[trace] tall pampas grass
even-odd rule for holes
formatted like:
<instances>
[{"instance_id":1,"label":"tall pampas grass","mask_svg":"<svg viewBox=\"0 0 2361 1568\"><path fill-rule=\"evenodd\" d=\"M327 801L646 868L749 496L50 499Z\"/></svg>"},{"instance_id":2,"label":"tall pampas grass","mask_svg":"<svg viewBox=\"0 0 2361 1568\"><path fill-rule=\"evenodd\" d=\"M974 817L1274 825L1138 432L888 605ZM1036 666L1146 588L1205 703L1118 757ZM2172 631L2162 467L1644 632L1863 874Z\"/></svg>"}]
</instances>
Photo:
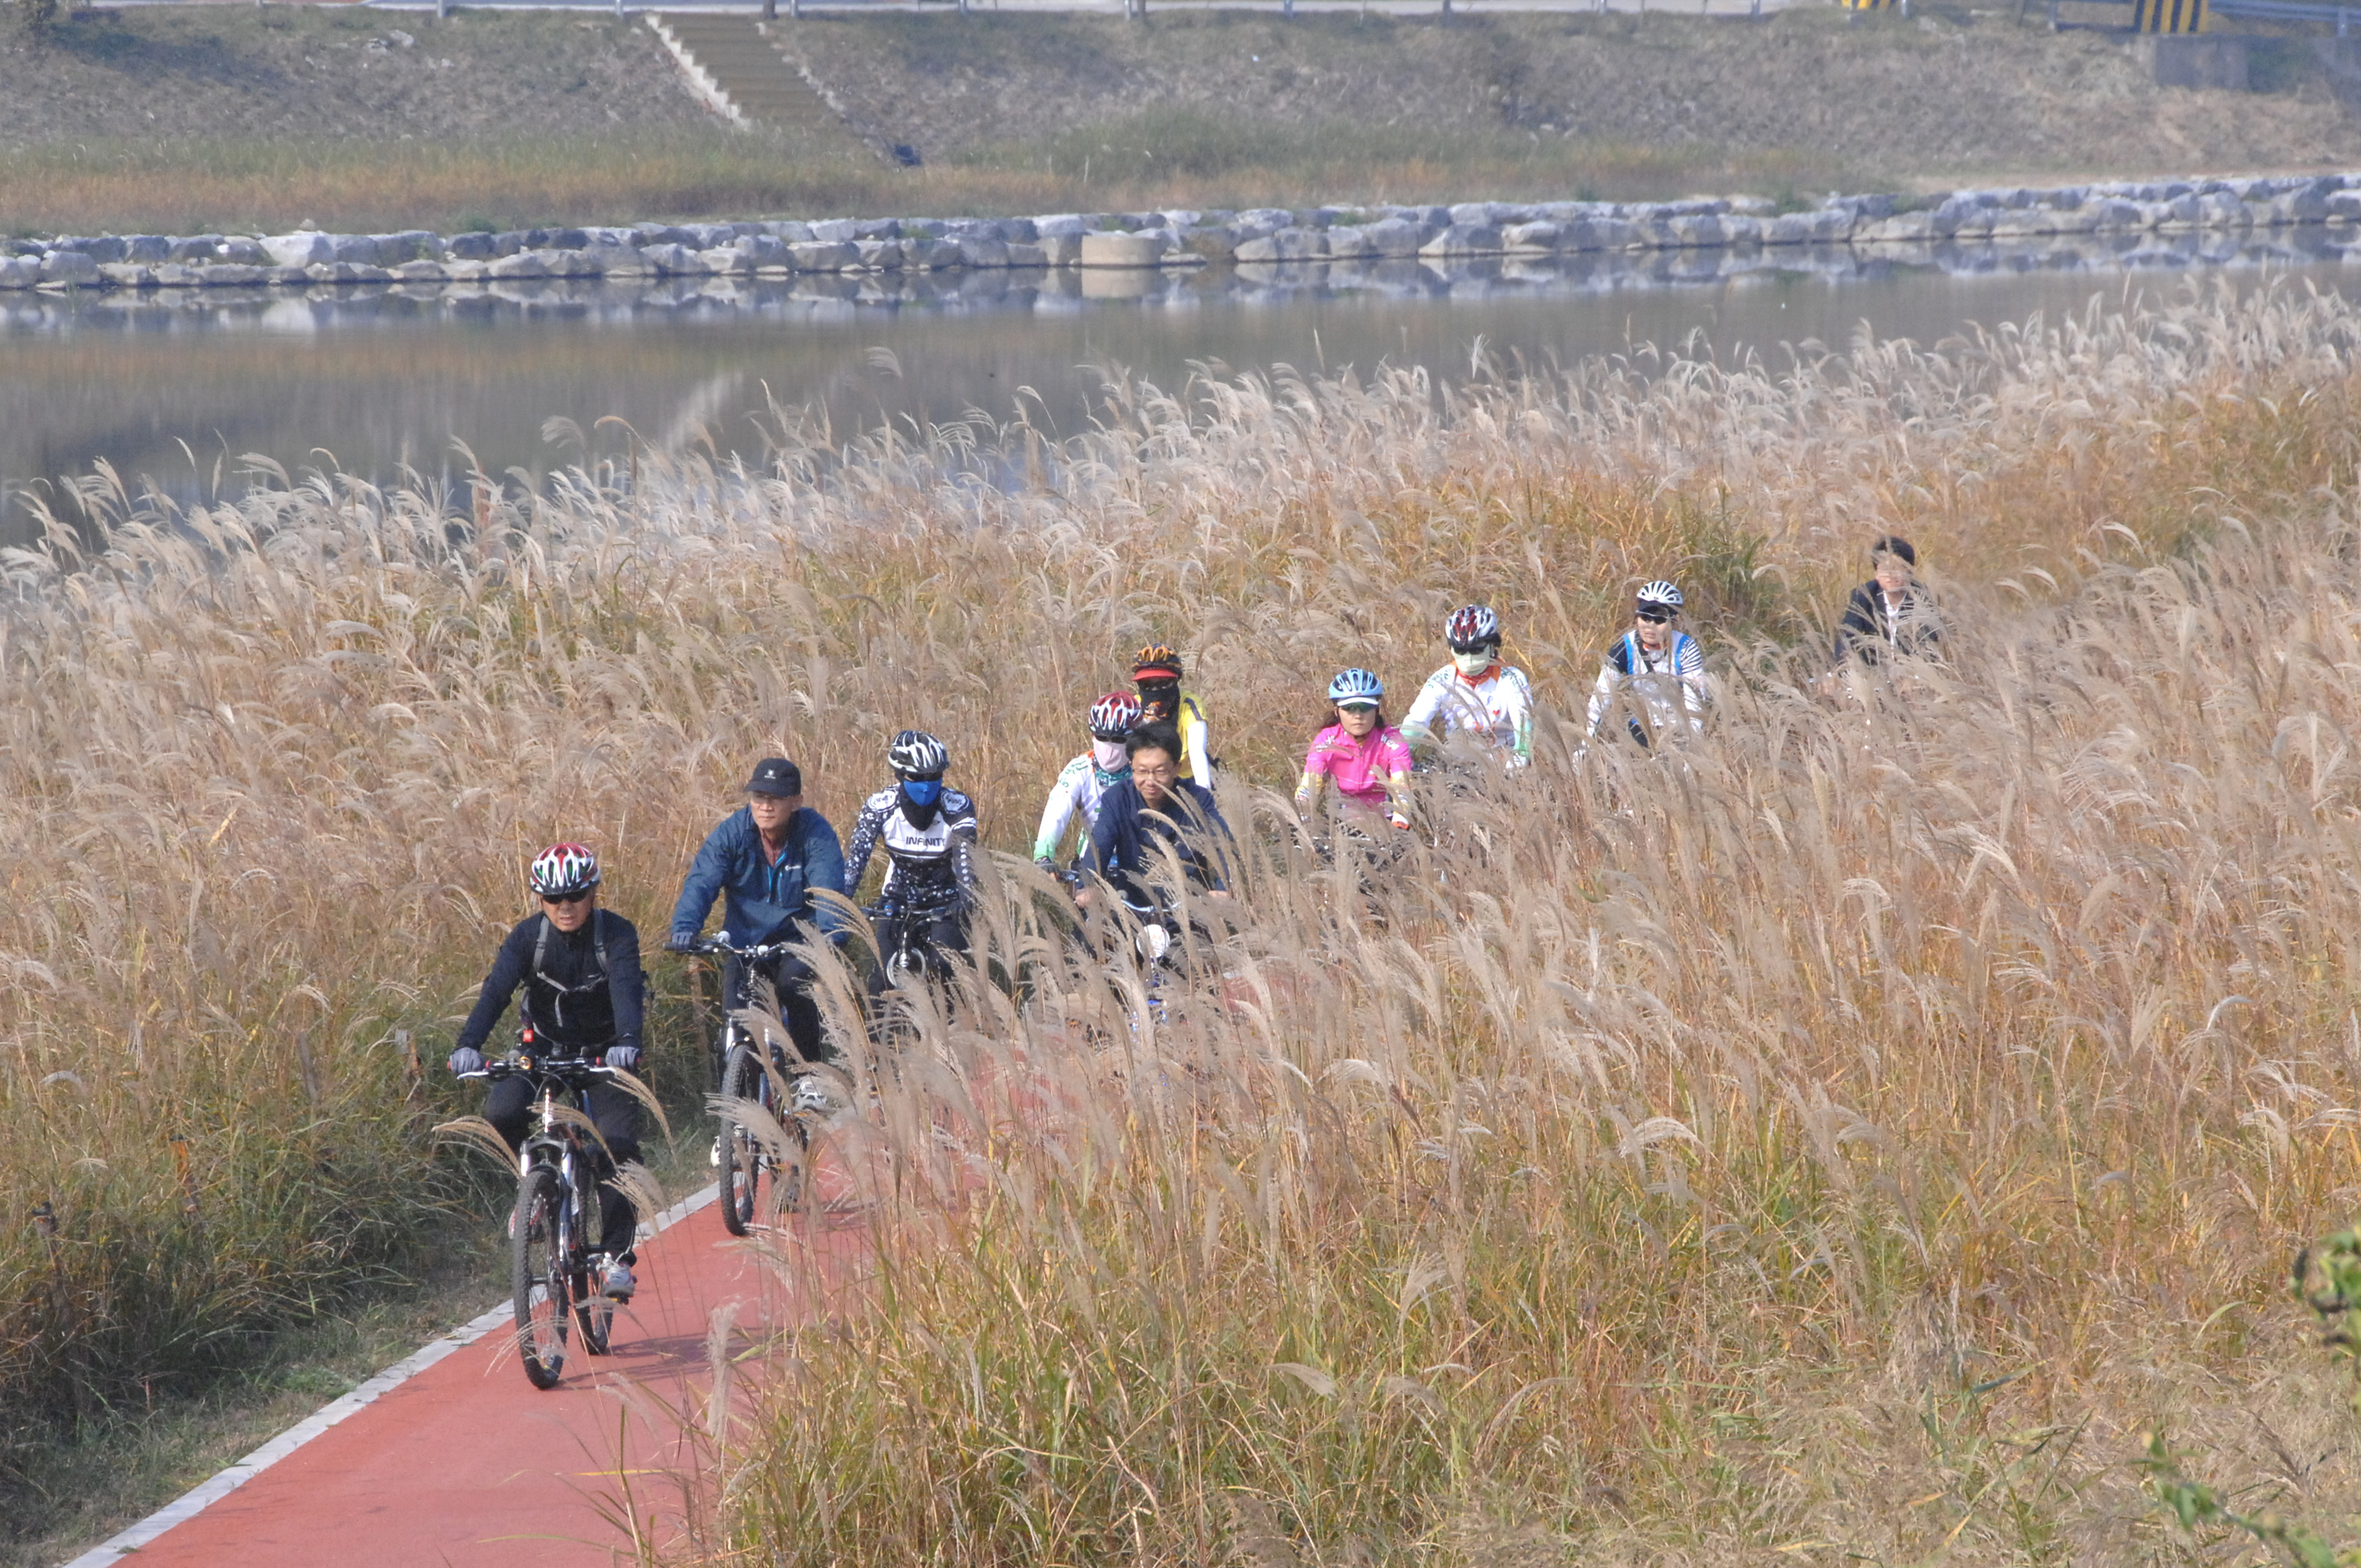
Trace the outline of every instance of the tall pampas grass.
<instances>
[{"instance_id":1,"label":"tall pampas grass","mask_svg":"<svg viewBox=\"0 0 2361 1568\"><path fill-rule=\"evenodd\" d=\"M401 1265L437 1176L425 1130L453 1109L434 1069L539 843L583 837L609 861L609 901L655 930L688 856L757 753L788 751L840 828L880 775L882 740L906 724L942 733L999 849L1022 849L1041 792L1136 642L1175 641L1213 708L1248 867L1200 945L1200 984L1159 1029L1121 1004L1137 977L1070 946L1049 889L1007 861L982 924L987 971L897 1058L909 1086L847 1135L874 1201L874 1275L828 1344L741 1394L694 1544L718 1556L841 1562L1148 1560L1680 1551L1708 1558L1827 1540L1883 1552L2136 1550L2105 1445L2136 1409L2268 1343L2267 1258L2353 1181L2346 755L2355 313L2339 301L2279 291L2090 311L1926 347L1871 341L1730 366L1651 356L1556 373L1207 376L1169 391L1116 378L1095 431L1052 441L1016 418L823 441L786 417L760 472L645 450L525 491L482 474L464 494L266 472L237 499L183 509L104 472L60 502L48 545L6 559L2 1008L0 1212L49 1203L59 1234L0 1227L0 1390L35 1417L165 1365L198 1373L219 1345ZM1551 710L1535 770L1428 801L1429 842L1361 891L1307 855L1263 784L1290 780L1330 669L1368 664L1405 693L1434 663L1441 614L1469 598L1496 604ZM1569 725L1634 580L1680 576L1721 665L1713 733L1675 759L1580 749ZM1830 699L1806 682L1868 536L1916 538L1956 623L1952 663L1891 697ZM657 1045L692 1081L700 1049L674 1007Z\"/></svg>"}]
</instances>

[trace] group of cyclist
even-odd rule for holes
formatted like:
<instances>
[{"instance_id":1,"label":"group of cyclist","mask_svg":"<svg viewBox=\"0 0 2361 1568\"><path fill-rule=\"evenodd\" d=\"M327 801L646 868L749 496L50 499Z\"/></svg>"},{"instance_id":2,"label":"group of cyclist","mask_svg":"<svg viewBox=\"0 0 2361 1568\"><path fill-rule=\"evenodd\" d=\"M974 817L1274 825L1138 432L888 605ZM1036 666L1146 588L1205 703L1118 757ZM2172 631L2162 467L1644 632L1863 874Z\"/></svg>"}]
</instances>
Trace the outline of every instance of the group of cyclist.
<instances>
[{"instance_id":1,"label":"group of cyclist","mask_svg":"<svg viewBox=\"0 0 2361 1568\"><path fill-rule=\"evenodd\" d=\"M962 954L976 878L977 814L972 799L945 783L949 749L933 734L904 729L886 748L894 783L863 801L847 852L829 821L805 802L800 769L784 757L760 761L744 786L745 804L711 830L693 860L672 915L667 948L694 952L717 897L732 946L844 939L843 916L813 894L853 894L880 850L886 867L873 922L881 956L916 943L940 956ZM1132 688L1101 696L1085 715L1090 747L1060 769L1038 820L1034 860L1071 884L1083 910L1103 883L1138 914L1151 907L1149 870L1170 853L1201 891L1224 897L1227 831L1214 797L1211 721L1173 649L1156 643L1136 655ZM1366 668L1341 670L1325 689L1334 720L1312 739L1294 796L1308 819L1333 787L1334 810L1355 829L1380 833L1411 827L1411 779L1422 758L1492 761L1511 771L1531 765L1534 701L1528 675L1502 660L1503 630L1493 609L1471 603L1452 612L1443 629L1450 658L1423 683L1398 728L1386 721L1383 681ZM525 1021L550 1047L630 1072L641 1059L645 982L633 924L596 904L600 868L588 847L566 842L534 860L528 883L543 906L506 938L448 1061L455 1074L481 1069L483 1044L520 988ZM1709 698L1703 649L1679 624L1684 599L1676 584L1658 578L1636 590L1631 626L1608 647L1587 701L1587 731L1649 748L1702 730ZM1940 635L1908 541L1888 535L1872 548L1875 576L1852 593L1834 648L1837 664L1936 652ZM834 1059L821 1027L809 966L789 954L751 963L725 955L722 994L730 1010L747 1006L757 972L769 981L803 1067L792 1086L796 1112L823 1113L832 1102L823 1077L807 1069ZM602 1231L611 1247L601 1288L611 1299L629 1300L634 1290L633 1207L611 1181L602 1187ZM621 1087L594 1088L586 1107L612 1161L639 1157L640 1103ZM532 1110L526 1080L508 1078L492 1086L483 1114L514 1149ZM872 973L873 993L892 983L882 961Z\"/></svg>"}]
</instances>

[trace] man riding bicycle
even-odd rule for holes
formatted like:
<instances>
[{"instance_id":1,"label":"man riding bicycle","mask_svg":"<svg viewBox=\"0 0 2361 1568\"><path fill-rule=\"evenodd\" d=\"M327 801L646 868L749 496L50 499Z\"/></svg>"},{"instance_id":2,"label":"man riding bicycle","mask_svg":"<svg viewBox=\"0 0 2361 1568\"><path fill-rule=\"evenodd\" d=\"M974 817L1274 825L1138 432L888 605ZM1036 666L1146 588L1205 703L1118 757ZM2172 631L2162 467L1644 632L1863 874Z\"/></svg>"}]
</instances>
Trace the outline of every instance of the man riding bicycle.
<instances>
[{"instance_id":1,"label":"man riding bicycle","mask_svg":"<svg viewBox=\"0 0 2361 1568\"><path fill-rule=\"evenodd\" d=\"M1132 765L1130 777L1105 793L1092 837L1089 863L1135 911L1152 910L1157 904L1144 880L1170 846L1191 883L1215 896L1227 896L1224 868L1230 834L1209 789L1178 776L1184 745L1175 726L1159 722L1141 725L1126 741ZM1091 893L1084 889L1076 901L1087 908Z\"/></svg>"},{"instance_id":2,"label":"man riding bicycle","mask_svg":"<svg viewBox=\"0 0 2361 1568\"><path fill-rule=\"evenodd\" d=\"M518 924L505 938L446 1065L455 1075L480 1071L486 1064L482 1047L521 985L525 990L521 1016L540 1041L566 1055L602 1060L607 1068L635 1071L641 1057L644 989L637 930L627 918L596 906L600 871L594 852L580 844L562 843L547 848L532 864L528 885L541 898L543 911ZM638 1216L631 1200L609 1179L612 1164L640 1161L641 1104L625 1090L602 1082L587 1091L588 1109L604 1149L600 1173L601 1234L609 1258L599 1288L611 1299L627 1302L635 1291L633 1239ZM491 1085L482 1113L513 1151L520 1147L532 1118L533 1085L527 1078L511 1077Z\"/></svg>"},{"instance_id":3,"label":"man riding bicycle","mask_svg":"<svg viewBox=\"0 0 2361 1568\"><path fill-rule=\"evenodd\" d=\"M732 943L747 947L839 937L842 916L813 903L812 892L844 893L842 851L834 828L819 812L804 805L800 769L786 758L765 758L758 763L745 786L747 804L711 830L692 862L672 916L668 948L676 952L693 950L717 894L723 898L725 927ZM833 1060L811 992L815 976L804 960L781 954L752 966L772 981L790 1038L802 1062L818 1063ZM733 1012L747 1005L752 972L734 954L724 956L724 1005ZM808 1072L796 1080L794 1102L798 1110L824 1110L828 1102L821 1080ZM722 1067L716 1047L715 1081L719 1084Z\"/></svg>"},{"instance_id":4,"label":"man riding bicycle","mask_svg":"<svg viewBox=\"0 0 2361 1568\"><path fill-rule=\"evenodd\" d=\"M966 951L965 917L976 883L973 858L978 828L973 802L962 793L943 785L949 751L940 740L926 732L905 729L889 745L886 755L897 783L865 801L851 840L844 885L849 894L859 888L874 850L884 848L887 863L874 921L881 963L872 981L872 995L881 994L891 982L889 958L915 942L944 959Z\"/></svg>"}]
</instances>

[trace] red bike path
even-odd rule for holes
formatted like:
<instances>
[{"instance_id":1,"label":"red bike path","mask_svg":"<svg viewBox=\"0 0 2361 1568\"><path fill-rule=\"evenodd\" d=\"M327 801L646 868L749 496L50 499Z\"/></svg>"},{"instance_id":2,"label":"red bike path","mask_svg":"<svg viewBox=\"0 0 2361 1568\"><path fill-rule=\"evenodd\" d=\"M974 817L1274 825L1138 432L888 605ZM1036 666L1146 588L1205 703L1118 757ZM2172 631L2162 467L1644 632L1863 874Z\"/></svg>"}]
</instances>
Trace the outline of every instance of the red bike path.
<instances>
[{"instance_id":1,"label":"red bike path","mask_svg":"<svg viewBox=\"0 0 2361 1568\"><path fill-rule=\"evenodd\" d=\"M682 1476L695 1476L705 1449L717 1319L727 1355L814 1314L795 1277L829 1291L858 1271L867 1235L860 1208L839 1196L822 1170L824 1201L763 1246L729 1237L708 1191L675 1211L673 1223L640 1245L639 1294L615 1319L611 1355L590 1358L572 1343L558 1388L536 1391L522 1373L504 1308L497 1325L456 1350L440 1341L379 1379L322 1412L159 1515L75 1560L68 1568L134 1563L140 1568L328 1568L366 1563L375 1568L588 1568L636 1560L623 1527L627 1496L643 1528L661 1540L680 1530ZM802 1253L816 1271L778 1266L778 1245Z\"/></svg>"}]
</instances>

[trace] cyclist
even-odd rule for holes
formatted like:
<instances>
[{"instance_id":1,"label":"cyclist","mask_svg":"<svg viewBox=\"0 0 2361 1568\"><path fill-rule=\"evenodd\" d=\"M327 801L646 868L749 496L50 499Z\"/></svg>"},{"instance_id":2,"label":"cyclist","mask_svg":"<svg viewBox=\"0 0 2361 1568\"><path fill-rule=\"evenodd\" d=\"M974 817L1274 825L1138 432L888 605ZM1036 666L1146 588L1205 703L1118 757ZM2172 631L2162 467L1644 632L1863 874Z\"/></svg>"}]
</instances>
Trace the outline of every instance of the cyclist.
<instances>
[{"instance_id":1,"label":"cyclist","mask_svg":"<svg viewBox=\"0 0 2361 1568\"><path fill-rule=\"evenodd\" d=\"M1433 742L1438 725L1444 743L1464 736L1487 741L1502 752L1509 767L1523 767L1531 761L1532 698L1529 681L1523 671L1503 664L1499 657L1502 637L1498 617L1490 608L1473 604L1461 607L1448 618L1444 632L1453 661L1429 676L1404 718L1400 733L1414 748Z\"/></svg>"},{"instance_id":2,"label":"cyclist","mask_svg":"<svg viewBox=\"0 0 2361 1568\"><path fill-rule=\"evenodd\" d=\"M1942 635L1928 592L1915 577L1916 550L1906 539L1890 534L1880 538L1871 546L1873 577L1853 590L1835 639L1835 663L1840 666L1853 659L1876 664L1888 648L1904 655L1935 653Z\"/></svg>"},{"instance_id":3,"label":"cyclist","mask_svg":"<svg viewBox=\"0 0 2361 1568\"><path fill-rule=\"evenodd\" d=\"M1211 788L1214 763L1209 753L1210 729L1202 704L1193 694L1181 690L1182 663L1172 649L1160 643L1143 647L1135 657L1134 678L1141 707L1141 723L1168 723L1176 727L1182 747L1179 755L1180 779Z\"/></svg>"},{"instance_id":4,"label":"cyclist","mask_svg":"<svg viewBox=\"0 0 2361 1568\"><path fill-rule=\"evenodd\" d=\"M881 959L902 948L906 936L915 934L936 954L947 957L965 950L965 916L976 885L974 853L978 829L973 802L962 793L943 785L949 751L940 740L926 732L905 729L888 745L887 759L897 781L895 786L869 796L861 812L849 848L845 886L849 894L860 886L873 854L881 845L888 856L875 925ZM881 994L890 979L882 961L871 986Z\"/></svg>"},{"instance_id":5,"label":"cyclist","mask_svg":"<svg viewBox=\"0 0 2361 1568\"><path fill-rule=\"evenodd\" d=\"M801 770L788 758L761 759L743 788L747 803L712 829L692 861L672 916L668 947L677 953L694 948L717 895L723 899L725 927L732 943L749 947L840 935L841 917L812 902L812 892L843 893L843 855L835 829L818 811L804 805ZM759 966L774 986L790 1038L802 1062L816 1063L835 1059L823 1036L818 1009L812 996L814 972L803 960L784 954ZM732 1011L747 1006L752 973L733 954L723 962L724 1006ZM822 1080L806 1072L795 1083L796 1110L824 1111L828 1102ZM719 1036L716 1036L715 1083L720 1082Z\"/></svg>"},{"instance_id":6,"label":"cyclist","mask_svg":"<svg viewBox=\"0 0 2361 1568\"><path fill-rule=\"evenodd\" d=\"M1684 602L1677 586L1661 579L1645 583L1636 591L1633 625L1608 650L1587 706L1588 732L1598 735L1610 709L1622 696L1629 735L1645 749L1655 735L1702 731L1707 696L1702 646L1675 625Z\"/></svg>"},{"instance_id":7,"label":"cyclist","mask_svg":"<svg viewBox=\"0 0 2361 1568\"><path fill-rule=\"evenodd\" d=\"M1131 776L1105 793L1092 835L1089 867L1109 882L1134 910L1153 909L1155 902L1141 878L1151 870L1164 845L1171 846L1191 883L1216 896L1226 896L1224 846L1230 834L1209 789L1179 776L1183 742L1175 726L1161 722L1142 724L1126 741L1131 763ZM1086 888L1076 900L1087 908L1092 899Z\"/></svg>"},{"instance_id":8,"label":"cyclist","mask_svg":"<svg viewBox=\"0 0 2361 1568\"><path fill-rule=\"evenodd\" d=\"M1034 861L1046 870L1056 870L1059 851L1070 825L1080 817L1082 846L1087 846L1104 792L1129 777L1129 758L1123 743L1140 721L1141 707L1137 698L1129 692L1115 692L1099 698L1087 712L1087 726L1093 747L1066 763L1052 787L1043 811L1035 839Z\"/></svg>"},{"instance_id":9,"label":"cyclist","mask_svg":"<svg viewBox=\"0 0 2361 1568\"><path fill-rule=\"evenodd\" d=\"M1323 781L1334 780L1341 805L1386 813L1395 828L1408 828L1407 789L1412 757L1400 731L1384 723L1382 682L1373 672L1354 667L1337 674L1326 689L1337 722L1321 730L1311 744L1294 800L1300 812L1309 814L1319 803Z\"/></svg>"},{"instance_id":10,"label":"cyclist","mask_svg":"<svg viewBox=\"0 0 2361 1568\"><path fill-rule=\"evenodd\" d=\"M560 843L544 850L530 866L529 883L544 908L516 926L503 942L446 1065L456 1075L483 1069L483 1046L520 986L525 991L521 1014L538 1037L571 1056L599 1058L609 1068L635 1071L641 1057L644 990L637 930L627 918L596 906L600 871L595 853L578 843ZM600 1288L611 1299L628 1301L635 1291L635 1206L615 1183L600 1179L601 1234L609 1255ZM640 1103L623 1089L601 1082L588 1091L588 1109L604 1149L599 1175L610 1175L612 1164L640 1160ZM483 1114L513 1151L520 1147L532 1118L533 1085L519 1076L491 1085Z\"/></svg>"}]
</instances>

